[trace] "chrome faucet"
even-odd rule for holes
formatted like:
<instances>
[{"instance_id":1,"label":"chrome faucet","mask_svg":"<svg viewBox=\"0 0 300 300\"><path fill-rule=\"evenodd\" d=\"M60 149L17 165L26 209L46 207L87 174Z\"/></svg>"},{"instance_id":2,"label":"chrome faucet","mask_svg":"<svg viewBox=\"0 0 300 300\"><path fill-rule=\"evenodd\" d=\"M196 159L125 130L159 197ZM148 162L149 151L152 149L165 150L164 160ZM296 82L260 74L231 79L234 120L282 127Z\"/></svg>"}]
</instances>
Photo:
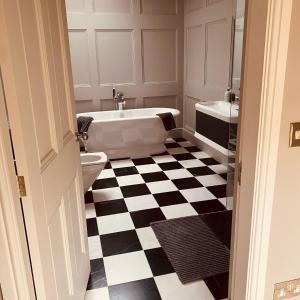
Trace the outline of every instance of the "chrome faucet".
<instances>
[{"instance_id":1,"label":"chrome faucet","mask_svg":"<svg viewBox=\"0 0 300 300\"><path fill-rule=\"evenodd\" d=\"M88 143L88 139L89 137L87 132L80 133L76 132L76 137L77 141L79 141L81 145L83 145L85 153L88 153L87 145Z\"/></svg>"},{"instance_id":2,"label":"chrome faucet","mask_svg":"<svg viewBox=\"0 0 300 300\"><path fill-rule=\"evenodd\" d=\"M122 92L117 92L117 94L115 88L113 88L113 98L115 101L115 109L118 110L124 110L125 108L126 103L124 95Z\"/></svg>"}]
</instances>

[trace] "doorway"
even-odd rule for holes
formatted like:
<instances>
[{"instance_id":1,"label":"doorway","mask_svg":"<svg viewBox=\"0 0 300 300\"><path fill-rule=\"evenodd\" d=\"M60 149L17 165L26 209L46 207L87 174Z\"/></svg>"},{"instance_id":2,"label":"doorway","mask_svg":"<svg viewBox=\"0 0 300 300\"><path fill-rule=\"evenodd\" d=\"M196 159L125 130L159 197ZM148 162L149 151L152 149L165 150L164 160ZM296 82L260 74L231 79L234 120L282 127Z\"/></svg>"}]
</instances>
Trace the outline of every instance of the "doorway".
<instances>
[{"instance_id":1,"label":"doorway","mask_svg":"<svg viewBox=\"0 0 300 300\"><path fill-rule=\"evenodd\" d=\"M166 151L157 155L134 158L127 155L112 158L86 195L86 210L92 270L87 296L124 297L136 286L136 290L143 290L143 286L149 286L149 294L153 297L181 297L187 293L191 299L203 294L216 299L225 299L228 295L228 272L220 272L206 280L195 282L185 287L178 277L168 255L160 244L151 226L153 222L220 212L231 212L233 205L233 184L237 138L238 103L242 60L244 2L239 1L237 10L231 1L220 1L214 5L190 1L169 1L165 4L154 1L122 1L111 3L101 1L89 2L66 1L67 14L77 114L81 117L92 116L98 123L99 127L92 123L88 133L87 148L90 152L101 151L112 154L126 138L120 125L116 131L105 132L104 126L110 126L100 121L118 114L114 109L113 89L123 92L127 105L122 113L126 119L126 112L135 113L131 110L164 107L181 110L181 114L177 119L179 130L165 142ZM233 103L227 105L228 119L216 123L226 130L222 132L225 141L221 147L213 141L219 133L215 127L209 142L200 125L197 131L197 115L194 104L224 99L224 93L229 86ZM135 266L130 274L118 277L119 268L114 268L118 261L128 262L126 258ZM97 135L97 131L101 132L101 140L108 139L111 149L97 146L93 140ZM225 237L228 249L230 242L230 221ZM174 288L171 292L164 282L172 280ZM166 267L156 269L155 264L161 264ZM90 23L82 22L82 19L90 19ZM121 269L128 270L128 266L124 265ZM130 130L124 122L125 130ZM212 49L224 49L219 52Z\"/></svg>"}]
</instances>

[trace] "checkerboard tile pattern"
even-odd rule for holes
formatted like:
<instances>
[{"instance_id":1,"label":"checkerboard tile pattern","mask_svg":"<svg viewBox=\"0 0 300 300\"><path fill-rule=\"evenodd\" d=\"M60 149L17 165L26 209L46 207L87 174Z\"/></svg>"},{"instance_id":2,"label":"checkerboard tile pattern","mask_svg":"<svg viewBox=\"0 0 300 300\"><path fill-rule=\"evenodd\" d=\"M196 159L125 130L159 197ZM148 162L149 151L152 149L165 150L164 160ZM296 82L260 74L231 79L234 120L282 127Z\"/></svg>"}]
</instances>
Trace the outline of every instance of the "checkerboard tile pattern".
<instances>
[{"instance_id":1,"label":"checkerboard tile pattern","mask_svg":"<svg viewBox=\"0 0 300 300\"><path fill-rule=\"evenodd\" d=\"M167 151L159 155L137 159L124 159L110 161L85 197L86 205L86 217L91 268L91 273L88 285L86 300L94 300L98 299L107 300L170 300L223 299L227 298L228 273L201 281L186 285L181 284L173 268L150 226L151 222L226 210L221 200L226 197L226 176L227 168L187 141L181 138L167 140L166 145Z\"/></svg>"}]
</instances>

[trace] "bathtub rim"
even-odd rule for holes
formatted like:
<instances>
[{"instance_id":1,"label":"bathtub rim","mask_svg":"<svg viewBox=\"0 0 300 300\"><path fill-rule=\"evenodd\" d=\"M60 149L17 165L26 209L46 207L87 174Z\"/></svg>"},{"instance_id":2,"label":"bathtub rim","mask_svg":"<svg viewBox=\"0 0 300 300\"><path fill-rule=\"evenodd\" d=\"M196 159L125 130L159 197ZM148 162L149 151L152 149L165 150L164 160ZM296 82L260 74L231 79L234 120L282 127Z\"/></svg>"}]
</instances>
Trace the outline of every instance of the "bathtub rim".
<instances>
[{"instance_id":1,"label":"bathtub rim","mask_svg":"<svg viewBox=\"0 0 300 300\"><path fill-rule=\"evenodd\" d=\"M99 120L100 119L95 119L91 122L94 124L108 122L132 121L135 120L144 120L156 118L160 118L154 112L152 115L146 116L140 116L121 118L111 118ZM147 110L164 109L172 113L174 117L178 117L181 113L179 109L174 108L160 107L155 107L153 108L145 108L127 109L123 110L126 112L128 111ZM76 114L76 117L85 116L90 116L90 114L95 114L108 113L123 112L121 111L115 110L111 110L109 111L96 111L80 113Z\"/></svg>"}]
</instances>

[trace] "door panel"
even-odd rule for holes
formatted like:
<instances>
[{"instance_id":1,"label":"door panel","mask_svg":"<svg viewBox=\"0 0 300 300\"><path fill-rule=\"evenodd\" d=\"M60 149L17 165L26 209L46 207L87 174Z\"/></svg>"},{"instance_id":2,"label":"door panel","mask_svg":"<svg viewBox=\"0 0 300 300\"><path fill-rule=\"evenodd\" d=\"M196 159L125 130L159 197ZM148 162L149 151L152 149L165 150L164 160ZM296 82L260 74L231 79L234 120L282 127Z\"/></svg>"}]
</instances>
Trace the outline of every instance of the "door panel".
<instances>
[{"instance_id":1,"label":"door panel","mask_svg":"<svg viewBox=\"0 0 300 300\"><path fill-rule=\"evenodd\" d=\"M4 28L2 30L6 45L1 51L1 65L3 62L3 80L8 89L8 111L16 153L16 157L19 173L25 176L28 197L23 198L25 220L28 235L38 299L83 300L89 275L89 262L87 250L87 237L84 213L84 204L79 153L79 147L74 135L75 127L74 99L73 97L64 0L30 0L26 1L16 0L0 0L3 7Z\"/></svg>"}]
</instances>

